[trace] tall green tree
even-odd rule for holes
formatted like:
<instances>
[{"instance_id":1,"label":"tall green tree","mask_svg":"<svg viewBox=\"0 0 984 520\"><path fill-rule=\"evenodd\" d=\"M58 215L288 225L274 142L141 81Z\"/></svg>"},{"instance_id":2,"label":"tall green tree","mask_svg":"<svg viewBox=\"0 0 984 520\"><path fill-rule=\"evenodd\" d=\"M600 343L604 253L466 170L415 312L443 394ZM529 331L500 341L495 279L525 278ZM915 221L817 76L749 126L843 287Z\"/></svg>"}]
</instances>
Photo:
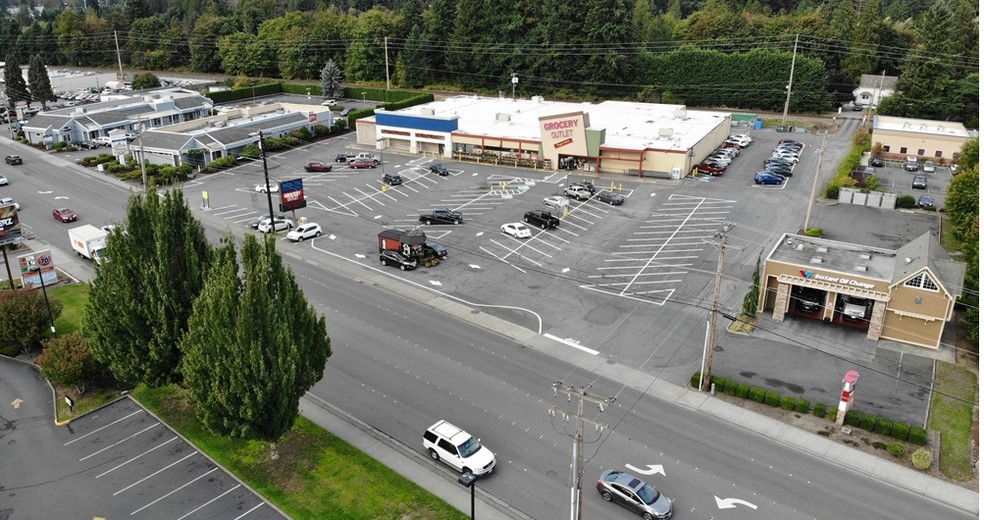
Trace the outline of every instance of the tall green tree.
<instances>
[{"instance_id":1,"label":"tall green tree","mask_svg":"<svg viewBox=\"0 0 984 520\"><path fill-rule=\"evenodd\" d=\"M105 367L98 362L81 334L77 332L45 340L43 353L34 361L39 368L43 377L59 385L74 386L79 394L84 394L88 386L97 382L104 377Z\"/></svg>"},{"instance_id":2,"label":"tall green tree","mask_svg":"<svg viewBox=\"0 0 984 520\"><path fill-rule=\"evenodd\" d=\"M241 251L241 270L237 262L234 240L231 235L223 238L223 245L218 249L204 289L194 304L194 312L182 343L184 384L189 389L199 418L208 429L222 435L274 442L292 426L297 416L300 397L321 378L331 351L325 320L307 302L289 269L284 266L273 237L264 237L262 242L252 235L244 236Z\"/></svg>"},{"instance_id":3,"label":"tall green tree","mask_svg":"<svg viewBox=\"0 0 984 520\"><path fill-rule=\"evenodd\" d=\"M440 81L448 79L448 74L444 67L451 31L447 29L454 26L455 20L455 14L456 0L432 0L422 15L424 37L427 42L422 42L426 51L426 66L428 70L425 74L433 81Z\"/></svg>"},{"instance_id":4,"label":"tall green tree","mask_svg":"<svg viewBox=\"0 0 984 520\"><path fill-rule=\"evenodd\" d=\"M342 84L343 75L342 71L333 59L329 59L320 72L320 85L324 96L334 98L341 97L344 92Z\"/></svg>"},{"instance_id":5,"label":"tall green tree","mask_svg":"<svg viewBox=\"0 0 984 520\"><path fill-rule=\"evenodd\" d=\"M135 74L131 85L134 90L141 90L153 88L158 88L162 85L159 79L155 74L149 72Z\"/></svg>"},{"instance_id":6,"label":"tall green tree","mask_svg":"<svg viewBox=\"0 0 984 520\"><path fill-rule=\"evenodd\" d=\"M221 72L222 60L217 50L218 42L221 38L235 33L235 23L232 18L208 14L197 20L189 38L189 61L191 69L200 72Z\"/></svg>"},{"instance_id":7,"label":"tall green tree","mask_svg":"<svg viewBox=\"0 0 984 520\"><path fill-rule=\"evenodd\" d=\"M854 29L849 52L843 63L843 70L856 79L860 78L862 74L871 74L879 69L878 57L881 40L882 24L881 5L880 0L869 0L864 2L860 17Z\"/></svg>"},{"instance_id":8,"label":"tall green tree","mask_svg":"<svg viewBox=\"0 0 984 520\"><path fill-rule=\"evenodd\" d=\"M36 101L40 101L45 108L48 102L57 100L57 96L53 92L49 76L42 58L40 54L36 54L31 57L28 73L29 87L32 98Z\"/></svg>"},{"instance_id":9,"label":"tall green tree","mask_svg":"<svg viewBox=\"0 0 984 520\"><path fill-rule=\"evenodd\" d=\"M211 258L211 250L200 222L194 219L179 190L170 190L159 196L154 192L131 196L123 231L115 229L108 239L106 254L109 260L97 269L97 276L92 282L83 323L83 331L97 358L109 367L118 380L127 383L142 383L155 387L180 381L179 364L179 342L186 330L193 302L202 289L204 274Z\"/></svg>"},{"instance_id":10,"label":"tall green tree","mask_svg":"<svg viewBox=\"0 0 984 520\"><path fill-rule=\"evenodd\" d=\"M760 290L761 252L753 272L751 284L743 300L741 315L750 321L754 321L757 315L758 302L760 295Z\"/></svg>"},{"instance_id":11,"label":"tall green tree","mask_svg":"<svg viewBox=\"0 0 984 520\"><path fill-rule=\"evenodd\" d=\"M7 98L8 105L8 109L13 110L18 101L30 102L32 99L26 83L23 77L22 70L18 61L13 55L8 55L5 61L4 77L5 85L5 94Z\"/></svg>"},{"instance_id":12,"label":"tall green tree","mask_svg":"<svg viewBox=\"0 0 984 520\"><path fill-rule=\"evenodd\" d=\"M423 35L419 25L414 24L411 29L403 51L399 55L400 70L398 81L403 88L416 89L423 87L426 82L428 69L426 51L424 47Z\"/></svg>"}]
</instances>

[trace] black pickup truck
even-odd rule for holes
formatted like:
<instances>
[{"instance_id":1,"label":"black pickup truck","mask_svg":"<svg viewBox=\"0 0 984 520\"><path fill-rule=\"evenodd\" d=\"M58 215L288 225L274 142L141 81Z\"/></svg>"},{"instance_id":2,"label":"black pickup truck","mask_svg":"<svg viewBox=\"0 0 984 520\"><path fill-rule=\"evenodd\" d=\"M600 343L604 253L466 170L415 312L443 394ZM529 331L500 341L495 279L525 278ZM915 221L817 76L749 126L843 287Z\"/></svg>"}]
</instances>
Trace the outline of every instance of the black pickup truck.
<instances>
[{"instance_id":1,"label":"black pickup truck","mask_svg":"<svg viewBox=\"0 0 984 520\"><path fill-rule=\"evenodd\" d=\"M553 215L549 211L539 210L533 210L525 213L524 217L524 221L529 224L540 227L542 229L553 228L558 226L560 222L559 218Z\"/></svg>"},{"instance_id":2,"label":"black pickup truck","mask_svg":"<svg viewBox=\"0 0 984 520\"><path fill-rule=\"evenodd\" d=\"M426 225L437 224L453 224L457 225L463 223L463 217L461 212L455 211L445 208L432 210L432 212L421 214L418 220Z\"/></svg>"}]
</instances>

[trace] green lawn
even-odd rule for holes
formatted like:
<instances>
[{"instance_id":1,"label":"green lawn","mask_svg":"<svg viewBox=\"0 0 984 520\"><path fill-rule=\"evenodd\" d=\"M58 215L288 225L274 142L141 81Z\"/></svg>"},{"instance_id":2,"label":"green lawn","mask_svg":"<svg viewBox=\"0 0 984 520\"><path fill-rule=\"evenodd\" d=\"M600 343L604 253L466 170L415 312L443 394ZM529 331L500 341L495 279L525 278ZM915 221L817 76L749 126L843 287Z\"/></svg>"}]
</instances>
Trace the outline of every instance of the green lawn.
<instances>
[{"instance_id":1,"label":"green lawn","mask_svg":"<svg viewBox=\"0 0 984 520\"><path fill-rule=\"evenodd\" d=\"M435 496L302 417L298 418L292 430L285 434L277 444L279 458L271 461L269 444L261 441L245 441L213 435L200 426L182 388L172 387L153 389L139 387L131 393L134 397L194 444L276 505L293 519L414 520L464 519L468 517Z\"/></svg>"},{"instance_id":2,"label":"green lawn","mask_svg":"<svg viewBox=\"0 0 984 520\"><path fill-rule=\"evenodd\" d=\"M940 470L952 479L966 481L974 478L974 472L969 443L972 430L973 403L976 402L975 393L978 383L976 374L960 365L939 362L936 377L936 391L933 396L929 419L929 429L939 431L941 435Z\"/></svg>"},{"instance_id":3,"label":"green lawn","mask_svg":"<svg viewBox=\"0 0 984 520\"><path fill-rule=\"evenodd\" d=\"M66 334L79 331L84 311L85 304L87 300L89 287L88 284L78 283L72 283L47 290L50 299L56 299L64 305L60 317L56 319L55 324L57 332L61 334Z\"/></svg>"}]
</instances>

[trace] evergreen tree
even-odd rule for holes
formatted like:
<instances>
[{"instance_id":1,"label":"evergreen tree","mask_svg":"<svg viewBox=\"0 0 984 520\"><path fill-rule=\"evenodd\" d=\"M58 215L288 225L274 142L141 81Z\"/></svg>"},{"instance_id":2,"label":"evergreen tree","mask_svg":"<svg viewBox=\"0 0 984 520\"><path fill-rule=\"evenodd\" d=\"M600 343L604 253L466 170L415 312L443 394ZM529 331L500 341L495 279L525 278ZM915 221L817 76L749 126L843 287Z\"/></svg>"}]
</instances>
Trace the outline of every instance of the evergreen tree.
<instances>
[{"instance_id":1,"label":"evergreen tree","mask_svg":"<svg viewBox=\"0 0 984 520\"><path fill-rule=\"evenodd\" d=\"M333 59L329 59L320 73L320 85L324 96L332 98L342 97L344 90L342 83L343 75L342 71L338 66Z\"/></svg>"},{"instance_id":2,"label":"evergreen tree","mask_svg":"<svg viewBox=\"0 0 984 520\"><path fill-rule=\"evenodd\" d=\"M411 28L408 40L400 56L401 60L402 70L401 86L404 88L414 89L418 89L426 85L427 73L426 51L423 46L423 41L420 27L415 23Z\"/></svg>"},{"instance_id":3,"label":"evergreen tree","mask_svg":"<svg viewBox=\"0 0 984 520\"><path fill-rule=\"evenodd\" d=\"M202 225L193 217L179 190L170 190L161 197L152 192L132 196L128 204L124 231L114 229L107 242L106 255L109 260L99 267L92 283L83 323L83 331L97 358L109 367L118 380L128 383L142 383L155 387L179 381L179 342L186 329L193 302L202 288L204 272L212 255Z\"/></svg>"},{"instance_id":4,"label":"evergreen tree","mask_svg":"<svg viewBox=\"0 0 984 520\"><path fill-rule=\"evenodd\" d=\"M8 55L5 60L4 78L5 84L5 94L7 98L8 105L8 109L12 111L18 101L30 102L32 99L23 76L19 61L12 55Z\"/></svg>"},{"instance_id":5,"label":"evergreen tree","mask_svg":"<svg viewBox=\"0 0 984 520\"><path fill-rule=\"evenodd\" d=\"M182 372L200 420L209 430L223 435L274 442L292 426L298 414L298 403L301 396L322 377L331 348L325 322L307 302L291 272L284 266L273 237L264 237L262 243L251 234L244 237L241 251L242 277L236 259L234 239L229 234L215 254L215 260L202 293L194 304L194 312L182 344Z\"/></svg>"},{"instance_id":6,"label":"evergreen tree","mask_svg":"<svg viewBox=\"0 0 984 520\"><path fill-rule=\"evenodd\" d=\"M53 92L47 70L39 53L31 57L28 73L31 95L34 100L42 102L43 107L47 107L47 102L57 100L57 96Z\"/></svg>"},{"instance_id":7,"label":"evergreen tree","mask_svg":"<svg viewBox=\"0 0 984 520\"><path fill-rule=\"evenodd\" d=\"M880 69L878 59L882 28L881 17L881 5L880 0L869 0L864 3L859 22L856 25L851 43L851 49L842 66L844 71L856 79L860 78L862 74L870 74Z\"/></svg>"},{"instance_id":8,"label":"evergreen tree","mask_svg":"<svg viewBox=\"0 0 984 520\"><path fill-rule=\"evenodd\" d=\"M749 321L754 321L757 315L758 302L760 295L760 282L761 260L761 252L752 275L752 281L748 291L745 296L742 307L741 315Z\"/></svg>"},{"instance_id":9,"label":"evergreen tree","mask_svg":"<svg viewBox=\"0 0 984 520\"><path fill-rule=\"evenodd\" d=\"M454 26L456 0L432 0L422 16L424 21L423 33L426 41L421 43L425 51L426 69L425 76L432 81L439 81L448 79L448 74L444 67L448 50L450 32L448 28Z\"/></svg>"}]
</instances>

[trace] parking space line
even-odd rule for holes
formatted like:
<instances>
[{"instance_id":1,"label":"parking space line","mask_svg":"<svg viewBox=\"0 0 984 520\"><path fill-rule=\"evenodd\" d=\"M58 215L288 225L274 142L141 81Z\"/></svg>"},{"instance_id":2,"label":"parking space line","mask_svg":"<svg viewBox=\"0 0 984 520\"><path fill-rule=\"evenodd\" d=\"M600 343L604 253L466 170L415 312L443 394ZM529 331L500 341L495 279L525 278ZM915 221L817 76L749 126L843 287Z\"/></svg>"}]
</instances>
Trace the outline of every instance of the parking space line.
<instances>
[{"instance_id":1,"label":"parking space line","mask_svg":"<svg viewBox=\"0 0 984 520\"><path fill-rule=\"evenodd\" d=\"M147 431L160 425L160 422L150 426L121 440L109 445L104 448L90 454L78 460L81 462L99 454L107 450L111 449L132 439Z\"/></svg>"},{"instance_id":2,"label":"parking space line","mask_svg":"<svg viewBox=\"0 0 984 520\"><path fill-rule=\"evenodd\" d=\"M512 263L506 260L502 257L500 257L493 252L481 245L479 249L485 252L506 264L516 269L525 274L527 273L527 271Z\"/></svg>"},{"instance_id":3,"label":"parking space line","mask_svg":"<svg viewBox=\"0 0 984 520\"><path fill-rule=\"evenodd\" d=\"M397 199L388 193L392 190L390 189L383 190L378 186L374 186L367 184L368 188L378 190L372 196L374 197L378 194L389 198L396 203ZM409 195L401 193L404 197L409 197ZM399 194L399 190L395 190L398 192Z\"/></svg>"},{"instance_id":4,"label":"parking space line","mask_svg":"<svg viewBox=\"0 0 984 520\"><path fill-rule=\"evenodd\" d=\"M112 496L116 496L161 473L174 466L195 455L199 454L199 451L194 451L186 456L141 479L134 482L128 486L115 492Z\"/></svg>"},{"instance_id":5,"label":"parking space line","mask_svg":"<svg viewBox=\"0 0 984 520\"><path fill-rule=\"evenodd\" d=\"M647 261L645 265L640 268L633 279L628 282L628 284L621 294L624 294L626 291L636 280L644 271L656 258L670 240L676 235L671 235L667 241L667 243L664 243ZM693 208L690 213L692 215L696 214L701 205L702 204L698 202Z\"/></svg>"},{"instance_id":6,"label":"parking space line","mask_svg":"<svg viewBox=\"0 0 984 520\"><path fill-rule=\"evenodd\" d=\"M575 237L580 237L580 235L569 230L565 228L561 228L559 227L554 229L557 232L563 232L571 235ZM577 226L573 224L569 224L571 225L585 231L587 231L587 229L580 226Z\"/></svg>"},{"instance_id":7,"label":"parking space line","mask_svg":"<svg viewBox=\"0 0 984 520\"><path fill-rule=\"evenodd\" d=\"M206 507L230 493L234 491L242 486L242 484L237 484L237 485L222 493L207 502L192 510L182 516L177 518L176 520L182 520L187 517Z\"/></svg>"},{"instance_id":8,"label":"parking space line","mask_svg":"<svg viewBox=\"0 0 984 520\"><path fill-rule=\"evenodd\" d=\"M348 192L344 192L345 195L351 198L352 198L352 202L357 203L363 206L368 210L372 211L372 208L371 208L360 200L361 199L357 199L349 194ZM356 187L356 191L360 191L357 189ZM361 194L364 195L366 194Z\"/></svg>"},{"instance_id":9,"label":"parking space line","mask_svg":"<svg viewBox=\"0 0 984 520\"><path fill-rule=\"evenodd\" d=\"M178 439L178 437L176 436L168 440L122 463L94 477L95 479L99 478L144 456Z\"/></svg>"},{"instance_id":10,"label":"parking space line","mask_svg":"<svg viewBox=\"0 0 984 520\"><path fill-rule=\"evenodd\" d=\"M257 509L263 506L265 504L261 502L257 505L243 513L243 514L239 516L234 518L233 520L240 520L245 517L247 516Z\"/></svg>"},{"instance_id":11,"label":"parking space line","mask_svg":"<svg viewBox=\"0 0 984 520\"><path fill-rule=\"evenodd\" d=\"M218 470L218 467L211 468L212 469L179 487L164 495L138 509L132 512L131 511L131 516L136 514L177 492L199 480Z\"/></svg>"},{"instance_id":12,"label":"parking space line","mask_svg":"<svg viewBox=\"0 0 984 520\"><path fill-rule=\"evenodd\" d=\"M105 429L115 425L136 415L142 412L142 410L138 410L134 412L127 415L116 420L111 423L90 432L77 438L65 443L63 446L68 446L76 442L84 439L88 437Z\"/></svg>"},{"instance_id":13,"label":"parking space line","mask_svg":"<svg viewBox=\"0 0 984 520\"><path fill-rule=\"evenodd\" d=\"M651 298L641 298L635 297L633 293L625 294L616 294L623 298L640 302L658 305L662 306L666 303L675 291L675 289L664 289L666 290L648 291L641 294L651 294L666 293L666 296L662 298L662 301L657 301ZM581 285L580 288L597 292L608 295L614 295L611 291L600 289L598 288L606 286Z\"/></svg>"},{"instance_id":14,"label":"parking space line","mask_svg":"<svg viewBox=\"0 0 984 520\"><path fill-rule=\"evenodd\" d=\"M327 198L336 204L335 208L329 208L327 207L317 199L312 199L310 202L309 207L311 207L325 211L338 213L343 215L352 216L359 216L356 212L346 207L346 205L337 200L329 196ZM338 211L338 209L344 209L348 211Z\"/></svg>"}]
</instances>

